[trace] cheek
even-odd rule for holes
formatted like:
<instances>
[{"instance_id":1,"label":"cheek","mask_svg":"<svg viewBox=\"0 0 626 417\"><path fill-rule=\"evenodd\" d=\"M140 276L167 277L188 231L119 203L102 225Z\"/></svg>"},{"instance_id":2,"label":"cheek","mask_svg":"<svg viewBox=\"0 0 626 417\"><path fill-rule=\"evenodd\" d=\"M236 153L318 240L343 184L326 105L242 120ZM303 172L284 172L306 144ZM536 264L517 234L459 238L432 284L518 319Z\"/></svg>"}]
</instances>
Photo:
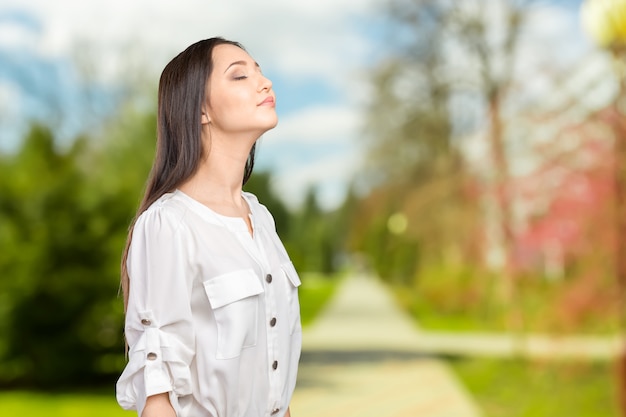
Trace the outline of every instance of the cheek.
<instances>
[{"instance_id":1,"label":"cheek","mask_svg":"<svg viewBox=\"0 0 626 417\"><path fill-rule=\"evenodd\" d=\"M212 99L211 103L214 110L215 114L222 118L226 118L236 116L247 109L251 108L254 103L254 99L244 92L234 91L230 91L229 94L216 94Z\"/></svg>"}]
</instances>

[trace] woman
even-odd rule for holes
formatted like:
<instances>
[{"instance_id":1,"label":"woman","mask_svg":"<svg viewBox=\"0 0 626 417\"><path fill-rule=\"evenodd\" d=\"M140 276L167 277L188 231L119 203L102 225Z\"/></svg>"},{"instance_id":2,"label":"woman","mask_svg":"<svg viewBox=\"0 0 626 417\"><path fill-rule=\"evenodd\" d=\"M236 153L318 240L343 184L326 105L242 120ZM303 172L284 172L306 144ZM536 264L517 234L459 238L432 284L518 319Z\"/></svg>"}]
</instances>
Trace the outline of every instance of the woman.
<instances>
[{"instance_id":1,"label":"woman","mask_svg":"<svg viewBox=\"0 0 626 417\"><path fill-rule=\"evenodd\" d=\"M117 400L125 409L136 409L139 416L249 417L290 415L289 404L294 389L301 344L301 328L297 291L300 281L278 236L270 212L251 194L241 191L252 170L256 139L277 124L273 86L240 44L214 37L192 45L172 60L162 72L159 87L157 152L146 192L131 229L122 263L122 285L126 310L125 332L129 348L129 361L117 384Z\"/></svg>"}]
</instances>

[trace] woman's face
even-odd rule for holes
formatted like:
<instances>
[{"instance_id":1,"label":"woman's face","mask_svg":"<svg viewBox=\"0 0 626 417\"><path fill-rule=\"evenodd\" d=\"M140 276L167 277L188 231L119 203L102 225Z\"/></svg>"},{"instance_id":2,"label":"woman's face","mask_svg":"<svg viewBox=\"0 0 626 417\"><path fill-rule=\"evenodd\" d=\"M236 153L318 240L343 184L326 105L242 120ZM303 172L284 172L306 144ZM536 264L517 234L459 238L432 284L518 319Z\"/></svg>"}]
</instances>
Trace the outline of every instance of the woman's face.
<instances>
[{"instance_id":1,"label":"woman's face","mask_svg":"<svg viewBox=\"0 0 626 417\"><path fill-rule=\"evenodd\" d=\"M272 89L272 83L262 73L258 65L247 52L236 46L227 44L217 45L213 50L213 69L208 82L208 102L203 112L202 123L210 123L212 132L218 131L232 134L253 133L259 136L268 130L276 126L278 120L275 108L275 95Z\"/></svg>"}]
</instances>

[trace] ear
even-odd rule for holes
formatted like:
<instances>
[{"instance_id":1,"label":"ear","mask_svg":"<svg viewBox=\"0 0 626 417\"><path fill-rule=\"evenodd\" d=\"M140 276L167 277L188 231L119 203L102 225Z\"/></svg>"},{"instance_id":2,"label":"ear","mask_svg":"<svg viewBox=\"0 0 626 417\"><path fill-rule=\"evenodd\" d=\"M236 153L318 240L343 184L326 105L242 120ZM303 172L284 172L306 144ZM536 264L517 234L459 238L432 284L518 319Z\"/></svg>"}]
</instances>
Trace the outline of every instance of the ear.
<instances>
[{"instance_id":1,"label":"ear","mask_svg":"<svg viewBox=\"0 0 626 417\"><path fill-rule=\"evenodd\" d=\"M201 124L210 124L211 122L210 118L206 112L205 114L204 110L201 115Z\"/></svg>"}]
</instances>

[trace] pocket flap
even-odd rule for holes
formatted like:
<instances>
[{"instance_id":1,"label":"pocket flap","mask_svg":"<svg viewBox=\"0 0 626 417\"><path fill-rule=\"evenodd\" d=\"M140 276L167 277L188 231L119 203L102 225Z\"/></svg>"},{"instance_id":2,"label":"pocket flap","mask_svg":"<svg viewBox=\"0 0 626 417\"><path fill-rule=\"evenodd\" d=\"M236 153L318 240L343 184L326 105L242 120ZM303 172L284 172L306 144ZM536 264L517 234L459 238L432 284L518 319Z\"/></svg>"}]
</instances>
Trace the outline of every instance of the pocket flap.
<instances>
[{"instance_id":1,"label":"pocket flap","mask_svg":"<svg viewBox=\"0 0 626 417\"><path fill-rule=\"evenodd\" d=\"M262 293L264 290L260 281L252 269L240 270L217 276L203 283L208 298L213 309L216 309L239 300Z\"/></svg>"},{"instance_id":2,"label":"pocket flap","mask_svg":"<svg viewBox=\"0 0 626 417\"><path fill-rule=\"evenodd\" d=\"M301 281L292 262L286 262L281 264L281 268L282 268L285 274L294 287L298 287L301 285Z\"/></svg>"}]
</instances>

